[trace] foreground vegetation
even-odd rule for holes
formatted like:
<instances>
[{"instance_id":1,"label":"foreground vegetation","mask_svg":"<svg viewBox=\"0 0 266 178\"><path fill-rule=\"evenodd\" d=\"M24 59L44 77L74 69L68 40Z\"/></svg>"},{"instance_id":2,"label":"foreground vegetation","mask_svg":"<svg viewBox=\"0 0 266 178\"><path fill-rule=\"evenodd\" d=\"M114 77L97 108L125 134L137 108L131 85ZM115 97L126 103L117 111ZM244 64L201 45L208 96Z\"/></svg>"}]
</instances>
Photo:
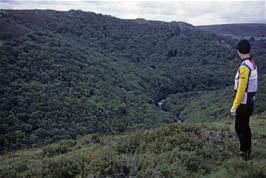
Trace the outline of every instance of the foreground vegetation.
<instances>
[{"instance_id":1,"label":"foreground vegetation","mask_svg":"<svg viewBox=\"0 0 266 178\"><path fill-rule=\"evenodd\" d=\"M253 133L253 150L251 158L248 162L242 161L238 155L238 141L233 130L233 121L228 119L221 122L211 122L207 125L201 124L164 124L158 128L140 131L119 135L101 135L95 134L85 136L77 140L66 140L37 149L23 150L3 155L0 162L0 177L10 178L21 177L144 177L231 177L266 177L266 124L265 115L253 117L251 125Z\"/></svg>"}]
</instances>

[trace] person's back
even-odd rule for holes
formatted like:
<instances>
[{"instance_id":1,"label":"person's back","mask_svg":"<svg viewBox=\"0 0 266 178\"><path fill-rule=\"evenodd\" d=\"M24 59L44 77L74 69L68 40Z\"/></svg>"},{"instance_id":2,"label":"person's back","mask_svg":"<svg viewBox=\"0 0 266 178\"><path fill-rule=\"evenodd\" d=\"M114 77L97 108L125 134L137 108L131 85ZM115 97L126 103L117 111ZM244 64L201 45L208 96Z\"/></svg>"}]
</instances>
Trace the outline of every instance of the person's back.
<instances>
[{"instance_id":1,"label":"person's back","mask_svg":"<svg viewBox=\"0 0 266 178\"><path fill-rule=\"evenodd\" d=\"M251 151L251 132L249 124L249 119L254 110L255 96L257 91L258 85L258 77L257 66L254 59L250 58L250 45L248 40L241 40L238 44L238 54L242 61L241 65L237 71L235 78L234 90L236 91L235 99L234 100L233 105L230 110L231 114L235 116L235 129L237 133L240 143L240 154L245 161L249 158Z\"/></svg>"}]
</instances>

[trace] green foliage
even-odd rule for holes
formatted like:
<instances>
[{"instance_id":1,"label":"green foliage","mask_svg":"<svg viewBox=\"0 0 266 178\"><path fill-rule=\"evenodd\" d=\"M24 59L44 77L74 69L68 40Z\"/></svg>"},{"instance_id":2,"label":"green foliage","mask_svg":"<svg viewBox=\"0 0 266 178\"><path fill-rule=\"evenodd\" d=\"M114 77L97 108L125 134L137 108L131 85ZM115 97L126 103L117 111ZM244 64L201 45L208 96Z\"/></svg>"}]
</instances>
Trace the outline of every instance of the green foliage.
<instances>
[{"instance_id":1,"label":"green foliage","mask_svg":"<svg viewBox=\"0 0 266 178\"><path fill-rule=\"evenodd\" d=\"M42 166L41 170L42 172L42 176L40 177L59 177L57 178L64 177L74 177L80 173L84 168L84 162L79 158L73 155L74 156L67 156L69 157L61 156L50 159L46 159L42 162Z\"/></svg>"},{"instance_id":2,"label":"green foliage","mask_svg":"<svg viewBox=\"0 0 266 178\"><path fill-rule=\"evenodd\" d=\"M88 12L76 11L61 12L48 10L1 10L0 49L0 78L0 130L0 152L44 145L64 139L75 139L80 136L90 133L115 133L157 127L162 123L172 123L177 113L181 117L195 118L196 113L200 113L198 120L216 119L217 114L228 112L228 106L220 100L217 105L223 104L221 108L215 108L215 100L211 100L213 93L208 96L209 90L219 89L231 85L237 63L234 49L235 41L226 39L217 35L199 30L198 28L182 22L165 22L141 20L124 20ZM266 71L265 52L265 40L258 40L252 39L253 53L257 61L261 74ZM206 95L201 98L209 100L210 106L206 116L203 109L197 108L200 103L192 103L193 113L188 107L189 94L200 91L206 91ZM176 106L166 104L168 108L166 113L161 111L155 106L157 102L168 95L175 93L182 96L174 102Z\"/></svg>"},{"instance_id":3,"label":"green foliage","mask_svg":"<svg viewBox=\"0 0 266 178\"><path fill-rule=\"evenodd\" d=\"M113 17L78 11L61 12L55 11L29 10L8 10L0 12L5 15L0 18L1 29L0 34L2 45L0 49L1 63L0 103L1 151L40 146L63 139L73 139L89 133L114 133L143 128L157 127L162 123L174 122L174 114L167 112L162 112L154 105L157 101L171 93L220 88L229 85L233 74L230 72L233 68L235 54L230 46L224 45L221 38L215 35L200 31L196 28L186 23L173 22L169 23L163 22L141 20L122 20Z\"/></svg>"},{"instance_id":4,"label":"green foliage","mask_svg":"<svg viewBox=\"0 0 266 178\"><path fill-rule=\"evenodd\" d=\"M69 148L73 147L76 143L77 142L70 140L66 140L68 141L62 141L56 144L50 145L47 146L43 148L43 151L44 155L48 157L60 154L63 154L68 152L72 149Z\"/></svg>"},{"instance_id":5,"label":"green foliage","mask_svg":"<svg viewBox=\"0 0 266 178\"><path fill-rule=\"evenodd\" d=\"M227 87L227 88L211 91L192 92L180 93L175 94L167 96L164 106L164 110L172 112L179 116L180 119L190 122L210 122L223 120L231 116L229 112L234 98L235 92L233 91L233 87ZM266 96L266 75L259 76L259 90L256 97L256 101L254 114L264 113L266 108L266 103L264 99Z\"/></svg>"},{"instance_id":6,"label":"green foliage","mask_svg":"<svg viewBox=\"0 0 266 178\"><path fill-rule=\"evenodd\" d=\"M0 15L0 60L0 79L0 152L7 151L0 160L0 177L142 177L266 177L265 165L266 161L265 121L266 107L264 99L266 88L266 66L265 39L251 38L252 52L258 63L260 75L260 89L257 96L256 115L251 121L253 133L253 148L251 161L247 162L240 161L237 155L237 141L232 127L233 123L228 120L221 122L222 119L226 119L232 100L233 94L231 88L225 88L231 85L237 63L233 47L236 41L199 30L189 24L178 22L169 23L139 19L133 20L123 20L112 17L79 11L60 12L56 11L25 10L21 11L1 10ZM164 124L173 122L175 115L188 122L198 122L207 121L207 126L184 123L182 125ZM162 112L156 107L156 103L166 97ZM36 147L46 145L38 149L24 150L28 147ZM14 152L8 151L21 148L25 149ZM63 139L68 139L52 144L48 144ZM154 127L158 128L146 130Z\"/></svg>"},{"instance_id":7,"label":"green foliage","mask_svg":"<svg viewBox=\"0 0 266 178\"><path fill-rule=\"evenodd\" d=\"M219 170L215 173L213 173L206 177L230 177L241 178L256 177L261 178L266 177L266 167L262 164L260 162L256 162L252 161L247 162L240 160L230 160L225 162L223 167L222 170ZM222 171L222 175L221 173Z\"/></svg>"},{"instance_id":8,"label":"green foliage","mask_svg":"<svg viewBox=\"0 0 266 178\"><path fill-rule=\"evenodd\" d=\"M255 139L253 139L253 149L250 162L241 161L238 155L237 139L234 134L229 128L211 127L205 125L185 124L180 125L174 124L165 124L158 128L128 133L121 135L100 136L88 135L75 141L69 140L54 144L35 150L18 151L10 154L6 154L1 157L0 165L0 177L84 177L188 177L266 177L265 166L266 146L265 137L259 133L255 133ZM265 120L257 118L255 119L260 122L255 122L251 125L256 128L262 121L265 125ZM68 147L68 152L57 151L64 147ZM96 137L99 139L99 143L93 143ZM234 124L230 121L230 125Z\"/></svg>"}]
</instances>

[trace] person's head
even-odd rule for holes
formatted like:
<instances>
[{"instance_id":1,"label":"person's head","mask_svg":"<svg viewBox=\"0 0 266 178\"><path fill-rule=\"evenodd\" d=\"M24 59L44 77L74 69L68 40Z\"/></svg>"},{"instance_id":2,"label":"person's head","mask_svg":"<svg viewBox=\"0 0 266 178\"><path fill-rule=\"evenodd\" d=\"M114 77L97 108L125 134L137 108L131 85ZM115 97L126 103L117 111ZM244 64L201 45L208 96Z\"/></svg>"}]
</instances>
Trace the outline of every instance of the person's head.
<instances>
[{"instance_id":1,"label":"person's head","mask_svg":"<svg viewBox=\"0 0 266 178\"><path fill-rule=\"evenodd\" d=\"M242 40L238 43L237 47L238 51L238 54L241 59L243 59L250 56L250 51L251 47L249 41L244 39L245 40Z\"/></svg>"}]
</instances>

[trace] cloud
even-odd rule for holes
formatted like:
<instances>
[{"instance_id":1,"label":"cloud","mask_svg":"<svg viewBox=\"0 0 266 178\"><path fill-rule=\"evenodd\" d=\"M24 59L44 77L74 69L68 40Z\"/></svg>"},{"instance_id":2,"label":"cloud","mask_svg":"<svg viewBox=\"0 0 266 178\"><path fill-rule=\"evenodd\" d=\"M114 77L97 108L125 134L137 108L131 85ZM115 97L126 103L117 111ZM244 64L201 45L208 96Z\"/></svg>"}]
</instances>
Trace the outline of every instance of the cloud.
<instances>
[{"instance_id":1,"label":"cloud","mask_svg":"<svg viewBox=\"0 0 266 178\"><path fill-rule=\"evenodd\" d=\"M80 0L33 0L29 1L19 0L1 0L1 9L45 9L64 10L77 9L110 15L125 19L138 18L144 18L150 20L175 21L185 21L194 25L212 24L235 23L266 23L265 1L227 1L229 0L221 1L205 1L207 0L199 1L142 1L138 0L132 1L104 1L100 0L96 1Z\"/></svg>"}]
</instances>

